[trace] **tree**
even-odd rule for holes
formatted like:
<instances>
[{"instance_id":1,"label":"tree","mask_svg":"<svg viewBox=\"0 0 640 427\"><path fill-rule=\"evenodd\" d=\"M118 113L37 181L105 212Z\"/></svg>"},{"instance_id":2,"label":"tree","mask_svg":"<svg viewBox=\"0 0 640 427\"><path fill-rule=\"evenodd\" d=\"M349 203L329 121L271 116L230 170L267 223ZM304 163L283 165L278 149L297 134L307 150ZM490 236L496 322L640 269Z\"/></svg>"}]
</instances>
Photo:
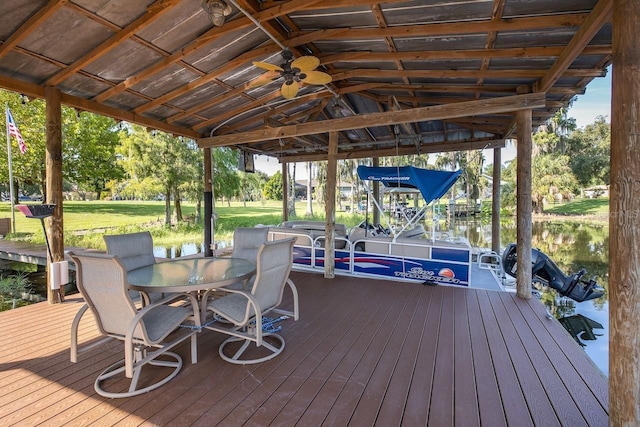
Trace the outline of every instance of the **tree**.
<instances>
[{"instance_id":1,"label":"tree","mask_svg":"<svg viewBox=\"0 0 640 427\"><path fill-rule=\"evenodd\" d=\"M116 153L120 140L114 121L110 118L86 112L77 114L74 120L68 120L64 128L64 142L63 151L64 177L77 185L77 189L81 193L87 191L96 193L97 198L101 199L101 193L105 191L107 183L112 180L121 180L124 176L124 171L118 164Z\"/></svg>"},{"instance_id":2,"label":"tree","mask_svg":"<svg viewBox=\"0 0 640 427\"><path fill-rule=\"evenodd\" d=\"M577 127L575 118L567 117L569 107L563 107L558 110L547 122L533 137L533 141L535 146L534 150L534 154L549 154L553 153L563 155L567 154L569 150L568 137ZM570 107L573 101L569 102Z\"/></svg>"},{"instance_id":3,"label":"tree","mask_svg":"<svg viewBox=\"0 0 640 427\"><path fill-rule=\"evenodd\" d=\"M238 154L237 150L227 147L219 147L212 150L213 160L213 180L214 194L216 198L226 199L229 205L231 198L241 195L241 181L238 175Z\"/></svg>"},{"instance_id":4,"label":"tree","mask_svg":"<svg viewBox=\"0 0 640 427\"><path fill-rule=\"evenodd\" d=\"M163 132L148 132L140 126L132 125L125 129L122 134L122 144L120 152L122 159L122 165L129 175L131 181L151 187L158 185L162 188L162 195L165 201L165 225L171 225L171 201L173 197L176 202L176 216L178 221L182 220L180 186L187 182L202 180L201 176L193 175L194 152L199 152L197 146L190 140L183 138L176 138Z\"/></svg>"},{"instance_id":5,"label":"tree","mask_svg":"<svg viewBox=\"0 0 640 427\"><path fill-rule=\"evenodd\" d=\"M45 152L46 148L45 121L45 104L42 100L24 101L19 94L7 91L0 90L0 103L8 106L26 144L27 148L25 153L20 152L15 138L11 137L12 169L14 184L14 200L17 204L21 188L30 185L36 185L43 196L45 192ZM6 144L2 144L4 155L0 156L0 180L9 184L8 154L6 148ZM6 121L2 120L0 127L2 135L6 135Z\"/></svg>"},{"instance_id":6,"label":"tree","mask_svg":"<svg viewBox=\"0 0 640 427\"><path fill-rule=\"evenodd\" d=\"M262 189L268 180L269 178L264 172L258 171L250 173L238 171L240 182L240 186L242 193L243 203L246 208L246 201L253 201L262 200Z\"/></svg>"},{"instance_id":7,"label":"tree","mask_svg":"<svg viewBox=\"0 0 640 427\"><path fill-rule=\"evenodd\" d=\"M283 200L283 181L281 172L277 171L267 182L264 187L263 192L265 198L269 200Z\"/></svg>"},{"instance_id":8,"label":"tree","mask_svg":"<svg viewBox=\"0 0 640 427\"><path fill-rule=\"evenodd\" d=\"M124 172L118 167L115 152L120 139L113 119L86 112L81 113L71 108L62 106L62 135L63 179L76 185L80 193L88 191L95 192L100 196L108 181L122 178ZM41 100L24 101L18 94L0 90L0 102L8 105L26 143L27 151L23 154L19 151L17 143L12 137L12 167L17 198L20 189L36 185L42 195L46 194L45 183L46 164L45 103ZM8 183L8 172L6 151L0 162L0 180Z\"/></svg>"},{"instance_id":9,"label":"tree","mask_svg":"<svg viewBox=\"0 0 640 427\"><path fill-rule=\"evenodd\" d=\"M588 187L598 185L605 185L609 183L610 161L610 147L611 143L610 126L602 116L598 116L593 123L586 126L584 130L580 129L574 131L568 139L571 154L570 165L573 172L579 184L583 187Z\"/></svg>"},{"instance_id":10,"label":"tree","mask_svg":"<svg viewBox=\"0 0 640 427\"><path fill-rule=\"evenodd\" d=\"M569 165L569 156L562 156L548 154L533 157L532 170L533 170L532 179L532 197L534 211L541 214L544 210L544 200L553 200L556 194L560 194L565 198L570 198L573 193L577 190L577 182L573 174Z\"/></svg>"},{"instance_id":11,"label":"tree","mask_svg":"<svg viewBox=\"0 0 640 427\"><path fill-rule=\"evenodd\" d=\"M305 216L309 217L313 217L313 205L312 201L313 199L312 194L313 184L312 186L313 178L313 162L307 162L307 174L308 178L307 183L307 202L306 207L307 205Z\"/></svg>"}]
</instances>

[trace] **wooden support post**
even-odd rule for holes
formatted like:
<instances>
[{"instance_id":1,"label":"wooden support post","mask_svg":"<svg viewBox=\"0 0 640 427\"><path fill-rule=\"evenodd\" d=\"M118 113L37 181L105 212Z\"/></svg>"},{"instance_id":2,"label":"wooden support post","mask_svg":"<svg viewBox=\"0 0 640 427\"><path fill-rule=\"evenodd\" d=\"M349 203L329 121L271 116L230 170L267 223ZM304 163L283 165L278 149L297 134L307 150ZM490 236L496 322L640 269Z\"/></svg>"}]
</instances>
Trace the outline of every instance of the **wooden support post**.
<instances>
[{"instance_id":1,"label":"wooden support post","mask_svg":"<svg viewBox=\"0 0 640 427\"><path fill-rule=\"evenodd\" d=\"M372 224L380 224L380 212L377 206L382 206L380 199L380 182L376 180L377 181L373 181L372 187L373 197L376 202L374 204ZM379 157L374 157L372 165L375 167L378 167L380 163ZM368 209L368 205L366 208Z\"/></svg>"},{"instance_id":2,"label":"wooden support post","mask_svg":"<svg viewBox=\"0 0 640 427\"><path fill-rule=\"evenodd\" d=\"M51 269L51 262L64 260L63 208L62 185L62 126L61 103L61 94L59 90L53 87L45 87L46 111L46 163L45 167L46 183L46 203L56 205L53 215L47 221L46 232L51 251L51 260L48 255L47 272ZM51 290L51 274L48 274L47 298L49 303L60 303L64 301L64 287L63 283L58 290Z\"/></svg>"},{"instance_id":3,"label":"wooden support post","mask_svg":"<svg viewBox=\"0 0 640 427\"><path fill-rule=\"evenodd\" d=\"M640 3L633 0L619 0L613 2L613 55L611 131L609 246L609 386L609 426L636 426L640 425L640 312L640 197L640 115L640 54L636 42L640 36Z\"/></svg>"},{"instance_id":4,"label":"wooden support post","mask_svg":"<svg viewBox=\"0 0 640 427\"><path fill-rule=\"evenodd\" d=\"M532 110L521 110L516 112L517 130L517 252L516 290L518 297L525 298L531 298L532 274L532 200L531 196L532 192L531 154L532 150Z\"/></svg>"},{"instance_id":5,"label":"wooden support post","mask_svg":"<svg viewBox=\"0 0 640 427\"><path fill-rule=\"evenodd\" d=\"M204 202L204 216L203 220L204 224L204 256L207 257L213 256L213 232L212 217L213 213L212 170L212 157L211 148L203 148L204 180L204 192L203 196Z\"/></svg>"},{"instance_id":6,"label":"wooden support post","mask_svg":"<svg viewBox=\"0 0 640 427\"><path fill-rule=\"evenodd\" d=\"M338 132L330 132L329 137L329 142L327 162L327 180L325 194L325 213L326 217L325 238L324 271L324 278L335 278L335 210L336 192L337 170L338 136Z\"/></svg>"},{"instance_id":7,"label":"wooden support post","mask_svg":"<svg viewBox=\"0 0 640 427\"><path fill-rule=\"evenodd\" d=\"M289 220L288 213L289 215L288 206L288 167L288 163L284 162L282 164L282 195L283 199L282 210L282 214L283 222Z\"/></svg>"},{"instance_id":8,"label":"wooden support post","mask_svg":"<svg viewBox=\"0 0 640 427\"><path fill-rule=\"evenodd\" d=\"M493 173L492 196L492 251L499 253L501 248L500 236L500 205L501 189L500 185L501 177L501 148L495 148L493 151Z\"/></svg>"}]
</instances>

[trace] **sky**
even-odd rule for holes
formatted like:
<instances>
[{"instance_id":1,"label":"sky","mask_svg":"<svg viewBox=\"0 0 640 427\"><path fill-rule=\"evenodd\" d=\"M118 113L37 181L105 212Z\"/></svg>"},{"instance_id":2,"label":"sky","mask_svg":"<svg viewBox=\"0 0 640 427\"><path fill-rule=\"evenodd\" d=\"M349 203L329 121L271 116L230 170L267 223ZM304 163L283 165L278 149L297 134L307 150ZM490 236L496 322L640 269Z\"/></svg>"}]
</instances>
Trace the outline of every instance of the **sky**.
<instances>
[{"instance_id":1,"label":"sky","mask_svg":"<svg viewBox=\"0 0 640 427\"><path fill-rule=\"evenodd\" d=\"M606 77L596 78L588 85L584 95L579 95L571 107L568 112L568 116L575 118L578 128L583 128L595 121L596 117L601 116L606 117L606 121L610 123L611 97L611 68L609 67ZM257 156L255 160L255 168L271 176L276 172L281 170L281 165L276 159L263 156ZM511 160L515 157L516 149L514 144L509 144L503 149L502 156L502 162L505 163ZM306 166L301 163L296 169L296 180L307 179ZM486 150L484 155L488 162L492 162L493 155L491 150Z\"/></svg>"}]
</instances>

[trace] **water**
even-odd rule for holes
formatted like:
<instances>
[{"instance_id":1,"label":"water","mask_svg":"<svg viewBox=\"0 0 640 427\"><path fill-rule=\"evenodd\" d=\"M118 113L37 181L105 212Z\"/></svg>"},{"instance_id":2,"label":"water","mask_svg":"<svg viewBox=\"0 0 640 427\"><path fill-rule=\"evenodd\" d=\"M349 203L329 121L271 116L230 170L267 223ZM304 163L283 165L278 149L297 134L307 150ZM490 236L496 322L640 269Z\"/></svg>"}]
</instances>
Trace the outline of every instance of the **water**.
<instances>
[{"instance_id":1,"label":"water","mask_svg":"<svg viewBox=\"0 0 640 427\"><path fill-rule=\"evenodd\" d=\"M540 221L534 223L532 229L533 246L546 254L568 275L582 268L587 268L587 277L595 277L596 281L607 290L608 286L608 226L583 224L564 221ZM558 297L554 290L542 292L541 300L553 315L561 321L604 374L608 376L608 335L609 331L608 308L608 293L596 300L579 303L566 298ZM464 236L477 248L491 248L491 225L489 219L472 218L468 220L458 218L451 224L442 223L441 230L450 230L450 234ZM189 244L178 247L154 247L154 256L172 258L204 252L204 245ZM516 227L514 221L503 222L501 233L501 244L503 248L516 240ZM220 241L220 246L227 244Z\"/></svg>"}]
</instances>

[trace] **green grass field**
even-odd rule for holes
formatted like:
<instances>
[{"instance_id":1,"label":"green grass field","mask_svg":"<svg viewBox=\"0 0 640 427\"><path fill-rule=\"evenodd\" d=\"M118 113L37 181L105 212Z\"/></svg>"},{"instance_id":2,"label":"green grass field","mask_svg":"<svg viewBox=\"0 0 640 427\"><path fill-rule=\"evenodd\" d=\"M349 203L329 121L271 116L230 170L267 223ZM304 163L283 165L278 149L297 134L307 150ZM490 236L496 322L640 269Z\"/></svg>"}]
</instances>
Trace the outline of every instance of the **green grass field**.
<instances>
[{"instance_id":1,"label":"green grass field","mask_svg":"<svg viewBox=\"0 0 640 427\"><path fill-rule=\"evenodd\" d=\"M108 233L114 234L144 230L150 230L158 246L173 246L188 243L201 243L203 238L203 223L194 224L195 205L191 203L183 203L183 216L192 220L164 228L164 202L140 201L65 201L64 206L64 218L65 246L74 246L87 248L104 249L103 234ZM234 228L244 226L253 226L257 224L272 225L281 223L282 202L277 201L248 202L245 207L241 202L223 203L217 205L215 210L218 215L214 237L216 241L231 241ZM606 217L608 213L608 199L580 199L562 204L548 206L545 212L550 214L572 216L594 215ZM27 218L17 210L15 216L15 232L5 238L43 244L45 242L40 220ZM352 214L348 212L336 212L336 222L344 223L349 227L356 225L364 219L364 214ZM0 207L0 217L11 218L10 206L9 202L1 202ZM324 220L324 207L314 203L314 220ZM306 202L297 202L296 207L297 218L303 219L306 211Z\"/></svg>"},{"instance_id":2,"label":"green grass field","mask_svg":"<svg viewBox=\"0 0 640 427\"><path fill-rule=\"evenodd\" d=\"M138 201L64 201L63 224L65 235L65 245L89 248L104 249L102 235L106 233L114 234L144 230L150 230L157 245L168 246L202 242L204 231L203 223L195 224L193 219L195 215L195 205L191 203L182 203L183 216L192 220L169 227L164 227L164 202ZM215 232L215 241L223 240L230 241L234 228L244 226L279 224L282 220L281 214L282 202L276 201L266 202L247 202L246 207L240 202L225 203L217 205L215 210L218 215ZM6 238L13 240L20 240L36 243L44 243L44 236L39 219L27 218L20 212L15 210L15 231ZM362 220L364 216L341 212L337 212L337 221L353 226ZM0 218L11 218L11 211L9 202L1 202L0 207ZM324 207L314 203L314 219L324 219ZM303 218L306 211L306 202L298 202L296 206L297 218Z\"/></svg>"},{"instance_id":3,"label":"green grass field","mask_svg":"<svg viewBox=\"0 0 640 427\"><path fill-rule=\"evenodd\" d=\"M593 215L607 217L609 210L609 198L597 198L595 199L578 199L565 203L545 206L545 212L547 213L561 215Z\"/></svg>"}]
</instances>

